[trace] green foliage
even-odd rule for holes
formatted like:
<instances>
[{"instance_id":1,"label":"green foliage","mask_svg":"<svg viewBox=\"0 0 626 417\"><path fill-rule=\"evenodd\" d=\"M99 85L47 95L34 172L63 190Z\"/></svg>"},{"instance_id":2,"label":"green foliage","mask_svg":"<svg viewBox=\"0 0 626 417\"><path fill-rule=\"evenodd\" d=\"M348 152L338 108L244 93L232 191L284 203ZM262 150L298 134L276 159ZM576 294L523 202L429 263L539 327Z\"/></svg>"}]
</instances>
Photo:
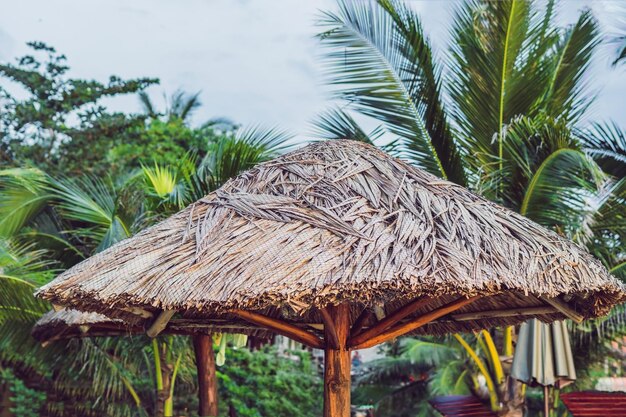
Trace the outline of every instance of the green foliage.
<instances>
[{"instance_id":1,"label":"green foliage","mask_svg":"<svg viewBox=\"0 0 626 417\"><path fill-rule=\"evenodd\" d=\"M62 269L106 248L202 197L242 170L269 159L282 150L289 136L279 130L254 128L212 135L215 127L205 127L201 141L207 140L201 153L190 153L183 142L159 152L147 149L144 157L150 162L134 172L111 175L60 175L33 168L11 168L0 170L0 232L4 235L0 251L0 362L12 368L29 367L20 379L35 373L53 399L46 402L46 410L53 416L85 416L108 415L120 417L147 416L154 412L157 386L152 383L162 371L176 376L172 392L184 398L195 392L195 379L190 376L193 360L186 337L171 337L159 342L157 351L143 338L106 338L68 342L60 341L43 350L30 336L30 328L41 315L50 309L49 304L33 297L35 287L46 282L56 273L52 266ZM173 126L199 139L200 134L174 118L167 122L152 120L150 126ZM173 142L165 132L163 137L154 138L154 146ZM136 157L120 164L126 168L140 167ZM267 407L274 410L285 405L268 403ZM178 404L177 412L189 409L186 404ZM171 410L172 404L168 400L165 407Z\"/></svg>"},{"instance_id":2,"label":"green foliage","mask_svg":"<svg viewBox=\"0 0 626 417\"><path fill-rule=\"evenodd\" d=\"M177 165L179 160L190 152L203 157L207 152L211 142L216 138L217 134L210 128L196 129L187 126L182 119L175 118L165 121L157 119L151 120L146 126L136 130L135 140L118 143L110 149L107 158L113 172L124 172L128 170L138 168L142 165L151 164L155 161L168 165Z\"/></svg>"},{"instance_id":3,"label":"green foliage","mask_svg":"<svg viewBox=\"0 0 626 417\"><path fill-rule=\"evenodd\" d=\"M48 303L33 297L33 293L37 286L46 282L54 276L54 271L49 268L51 262L45 259L44 252L37 250L33 250L31 246L21 245L8 240L0 240L0 325L7 332L4 337L10 337L9 328L20 328L33 322L50 308Z\"/></svg>"},{"instance_id":4,"label":"green foliage","mask_svg":"<svg viewBox=\"0 0 626 417\"><path fill-rule=\"evenodd\" d=\"M81 173L86 172L101 173L103 161L112 145L132 140L138 128L143 125L143 116L109 113L99 103L101 99L140 91L159 81L155 79L145 78L125 80L112 75L106 84L93 80L67 78L68 67L65 56L57 53L55 49L41 42L30 42L29 45L35 54L18 58L17 64L0 64L0 75L18 85L28 96L23 99L14 97L5 90L0 90L0 100L3 104L3 110L0 114L0 161L6 164L29 162L47 171L69 173ZM45 55L42 60L36 55Z\"/></svg>"},{"instance_id":5,"label":"green foliage","mask_svg":"<svg viewBox=\"0 0 626 417\"><path fill-rule=\"evenodd\" d=\"M319 37L328 50L324 58L329 83L335 87L336 96L347 101L353 109L380 122L386 131L398 138L400 153L408 157L420 167L436 175L465 185L465 174L462 167L458 145L452 138L450 128L443 114L438 70L433 61L429 43L423 33L419 19L409 8L398 2L381 1L377 4L366 2L343 2L339 3L339 14L325 12L319 22L324 30ZM332 124L326 131L333 134Z\"/></svg>"},{"instance_id":6,"label":"green foliage","mask_svg":"<svg viewBox=\"0 0 626 417\"><path fill-rule=\"evenodd\" d=\"M168 122L177 120L186 122L196 109L200 107L201 103L199 97L200 92L193 94L188 94L181 90L176 90L169 99L165 94L164 97L166 104L166 110L162 113L158 112L149 95L144 91L138 92L139 100L145 114L152 119L163 119Z\"/></svg>"},{"instance_id":7,"label":"green foliage","mask_svg":"<svg viewBox=\"0 0 626 417\"><path fill-rule=\"evenodd\" d=\"M144 89L157 81L152 79L122 80L113 76L107 83L68 78L66 58L42 43L32 43L36 56L21 57L16 65L0 64L0 75L23 87L28 96L22 100L0 91L0 163L11 167L0 172L0 360L28 384L33 376L51 393L46 404L52 415L98 415L129 416L152 413L155 400L155 357L164 368L177 363L176 412L192 415L195 410L193 359L185 338L169 338L150 344L143 338L59 342L45 350L32 342L27 330L48 305L32 298L33 288L49 279L55 268L66 268L163 218L218 187L234 175L281 152L289 138L282 130L256 128L236 130L233 125L212 120L199 129L189 126L189 117L200 104L198 95L175 91L162 111L157 110ZM451 62L438 61L416 13L401 1L381 0L374 2L340 2L339 12L323 14L321 41L329 49L323 63L337 95L346 105L320 115L315 133L322 138L348 138L376 144L436 175L464 185L584 244L617 275L626 276L626 203L624 132L614 124L598 124L584 130L579 127L593 98L587 82L588 68L599 40L598 26L590 11L583 11L571 27L557 27L554 17L555 2L535 3L516 0L496 2L468 0L459 5L452 28ZM460 346L449 339L406 339L360 376L353 397L355 403L378 405L377 415L412 416L430 414L425 401L429 396L476 391L477 365ZM253 353L242 349L228 351L228 359L219 372L222 415L231 407L241 416L320 415L322 385L305 352L298 362L283 358L271 349ZM584 351L589 370L609 351L607 341L626 332L623 308L610 316L577 329L577 361ZM102 98L138 92L145 114L110 113L98 103ZM487 373L494 372L484 342L466 337ZM360 128L353 111L377 121L372 132Z\"/></svg>"},{"instance_id":8,"label":"green foliage","mask_svg":"<svg viewBox=\"0 0 626 417\"><path fill-rule=\"evenodd\" d=\"M15 416L26 417L38 417L46 398L46 394L43 392L28 388L24 384L20 379L15 377L11 371L7 369L0 369L0 384L4 383L9 385L9 390L11 394L10 399L12 406L10 410Z\"/></svg>"},{"instance_id":9,"label":"green foliage","mask_svg":"<svg viewBox=\"0 0 626 417\"><path fill-rule=\"evenodd\" d=\"M472 365L462 348L447 338L403 338L388 350L386 357L367 363L363 373L358 377L354 389L353 404L372 404L376 406L376 416L428 416L433 413L427 402L432 395L455 395L468 394L470 390L468 368Z\"/></svg>"},{"instance_id":10,"label":"green foliage","mask_svg":"<svg viewBox=\"0 0 626 417\"><path fill-rule=\"evenodd\" d=\"M280 357L274 348L266 348L260 351L252 352L246 349L229 350L227 354L228 360L218 371L221 415L228 415L228 409L231 404L239 417L260 417L265 416L286 417L297 416L321 416L322 400L322 380L311 365L308 352L291 352L298 355L298 360Z\"/></svg>"}]
</instances>

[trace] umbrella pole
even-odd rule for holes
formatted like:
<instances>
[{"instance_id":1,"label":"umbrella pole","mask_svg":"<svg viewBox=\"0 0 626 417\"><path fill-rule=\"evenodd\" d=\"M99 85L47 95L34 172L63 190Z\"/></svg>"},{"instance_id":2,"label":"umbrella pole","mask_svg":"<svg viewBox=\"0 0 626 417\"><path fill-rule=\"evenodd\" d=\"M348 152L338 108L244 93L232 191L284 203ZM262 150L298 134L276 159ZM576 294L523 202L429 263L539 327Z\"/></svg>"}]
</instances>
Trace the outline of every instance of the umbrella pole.
<instances>
[{"instance_id":1,"label":"umbrella pole","mask_svg":"<svg viewBox=\"0 0 626 417\"><path fill-rule=\"evenodd\" d=\"M212 334L198 334L193 336L193 343L196 361L199 391L199 417L210 417L218 415L217 381L215 358L213 350Z\"/></svg>"},{"instance_id":2,"label":"umbrella pole","mask_svg":"<svg viewBox=\"0 0 626 417\"><path fill-rule=\"evenodd\" d=\"M351 378L350 369L351 365L350 350L346 347L350 329L349 305L341 305L336 307L328 307L326 311L327 315L324 322L326 347L324 365L324 398L323 417L350 417L350 400Z\"/></svg>"},{"instance_id":3,"label":"umbrella pole","mask_svg":"<svg viewBox=\"0 0 626 417\"><path fill-rule=\"evenodd\" d=\"M549 396L549 388L548 386L544 386L544 417L549 417L550 410L549 401L550 403Z\"/></svg>"}]
</instances>

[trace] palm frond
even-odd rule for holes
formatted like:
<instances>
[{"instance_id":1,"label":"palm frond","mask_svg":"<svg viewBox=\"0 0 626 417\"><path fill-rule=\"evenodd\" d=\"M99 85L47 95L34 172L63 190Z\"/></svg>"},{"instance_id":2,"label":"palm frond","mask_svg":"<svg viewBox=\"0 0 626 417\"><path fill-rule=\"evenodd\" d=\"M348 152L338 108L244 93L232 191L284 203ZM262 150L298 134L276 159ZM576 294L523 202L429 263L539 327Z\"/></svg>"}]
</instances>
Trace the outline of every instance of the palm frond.
<instances>
[{"instance_id":1,"label":"palm frond","mask_svg":"<svg viewBox=\"0 0 626 417\"><path fill-rule=\"evenodd\" d=\"M5 240L0 240L0 324L4 328L10 322L19 327L23 327L24 322L29 323L33 322L50 309L50 304L34 297L33 293L37 286L45 284L54 277L55 271L51 269L52 263L45 260L44 252L40 250L34 250L31 245L21 245Z\"/></svg>"},{"instance_id":2,"label":"palm frond","mask_svg":"<svg viewBox=\"0 0 626 417\"><path fill-rule=\"evenodd\" d=\"M491 164L494 160L499 161L503 158L501 131L504 124L517 114L525 114L533 102L532 91L526 91L527 100L513 105L513 100L518 100L513 95L515 84L519 82L519 71L514 64L522 52L522 48L529 29L531 17L529 3L517 0L497 2L486 2L467 0L457 9L452 30L452 62L450 78L450 92L456 106L454 110L455 120L466 146L471 150L479 165Z\"/></svg>"},{"instance_id":3,"label":"palm frond","mask_svg":"<svg viewBox=\"0 0 626 417\"><path fill-rule=\"evenodd\" d=\"M181 90L178 90L172 94L169 108L167 112L169 118L177 118L185 121L192 115L195 110L201 106L201 102L199 98L200 92L193 94L188 94Z\"/></svg>"},{"instance_id":4,"label":"palm frond","mask_svg":"<svg viewBox=\"0 0 626 417\"><path fill-rule=\"evenodd\" d=\"M43 172L37 169L23 168L13 168L11 169L0 170L0 237L10 237L14 235L39 213L49 202L53 197L47 188L48 182L48 176Z\"/></svg>"},{"instance_id":5,"label":"palm frond","mask_svg":"<svg viewBox=\"0 0 626 417\"><path fill-rule=\"evenodd\" d=\"M548 227L553 227L570 233L581 233L585 225L584 219L587 212L594 208L589 207L588 201L595 191L599 189L602 176L601 172L592 160L581 151L570 149L561 149L546 158L532 178L527 187L525 196L519 211L538 223Z\"/></svg>"},{"instance_id":6,"label":"palm frond","mask_svg":"<svg viewBox=\"0 0 626 417\"><path fill-rule=\"evenodd\" d=\"M553 69L551 81L547 89L543 107L547 113L555 117L563 117L571 123L578 121L595 97L589 94L587 74L593 54L600 41L598 24L589 9L581 13L577 22L566 30L556 47L557 53L551 57Z\"/></svg>"},{"instance_id":7,"label":"palm frond","mask_svg":"<svg viewBox=\"0 0 626 417\"><path fill-rule=\"evenodd\" d=\"M75 228L69 232L81 238L87 238L94 243L98 251L102 250L119 241L131 235L131 229L118 214L117 194L110 181L98 178L83 177L75 180L62 178L52 180L50 188L56 199L55 205L59 209L61 216L77 223Z\"/></svg>"},{"instance_id":8,"label":"palm frond","mask_svg":"<svg viewBox=\"0 0 626 417\"><path fill-rule=\"evenodd\" d=\"M452 62L448 85L454 105L452 114L462 142L468 154L467 160L469 171L475 176L483 176L487 171L497 185L487 197L501 201L507 186L502 182L506 176L505 166L507 161L504 127L521 114L533 118L537 113L536 104L543 96L551 74L546 57L558 39L551 25L553 11L548 6L542 18L534 3L518 0L511 0L494 2L475 0L467 0L458 8L452 30L453 43L451 48Z\"/></svg>"},{"instance_id":9,"label":"palm frond","mask_svg":"<svg viewBox=\"0 0 626 417\"><path fill-rule=\"evenodd\" d=\"M430 46L424 37L416 17L405 10L396 14L397 20L384 8L395 9L392 3L384 3L386 7L368 2L341 2L339 14L325 13L318 23L326 30L318 36L327 50L324 56L324 65L331 84L336 88L335 95L349 103L350 108L380 121L390 133L399 137L407 156L420 167L436 175L464 183L456 146L450 136L433 136L426 126L425 115L429 116L433 129L438 128L440 132L443 119L437 119L444 114L424 105L422 85L430 80L425 77L419 79L425 71L422 66L426 67L433 62L411 61L406 56L431 57ZM410 31L412 38L405 38L402 45L401 30ZM399 28L397 22L407 19L405 27ZM429 93L438 91L438 84L430 87ZM435 69L429 68L431 75L435 77ZM452 177L458 173L460 178Z\"/></svg>"},{"instance_id":10,"label":"palm frond","mask_svg":"<svg viewBox=\"0 0 626 417\"><path fill-rule=\"evenodd\" d=\"M140 354L147 342L142 338L107 338L89 339L73 340L73 346L69 348L75 352L72 360L65 360L62 364L65 368L56 382L60 389L64 387L70 387L75 384L90 381L90 387L96 395L93 399L96 406L103 406L109 401L134 403L129 390L136 379L134 375L139 374Z\"/></svg>"},{"instance_id":11,"label":"palm frond","mask_svg":"<svg viewBox=\"0 0 626 417\"><path fill-rule=\"evenodd\" d=\"M179 209L184 207L186 203L186 191L184 186L179 182L178 173L174 168L160 165L155 163L153 167L142 166L142 170L145 180L145 184L149 194L162 201L173 204Z\"/></svg>"},{"instance_id":12,"label":"palm frond","mask_svg":"<svg viewBox=\"0 0 626 417\"><path fill-rule=\"evenodd\" d=\"M610 269L611 274L619 278L623 281L626 282L626 261L623 261L618 264L614 266Z\"/></svg>"},{"instance_id":13,"label":"palm frond","mask_svg":"<svg viewBox=\"0 0 626 417\"><path fill-rule=\"evenodd\" d=\"M626 177L626 131L622 130L614 121L610 123L594 123L590 128L579 133L581 139L586 152L600 165L605 172L618 178L622 178Z\"/></svg>"},{"instance_id":14,"label":"palm frond","mask_svg":"<svg viewBox=\"0 0 626 417\"><path fill-rule=\"evenodd\" d=\"M142 109L145 114L154 119L158 118L159 114L156 110L152 101L149 95L146 91L140 91L138 94L139 101Z\"/></svg>"},{"instance_id":15,"label":"palm frond","mask_svg":"<svg viewBox=\"0 0 626 417\"><path fill-rule=\"evenodd\" d=\"M587 222L589 229L593 232L594 240L588 240L588 246L589 250L595 253L595 249L601 248L611 253L609 259L618 259L626 254L626 177L619 180L610 180L605 182L604 187L594 194L592 199L589 200L591 208L589 213ZM610 268L613 262L610 261L605 264Z\"/></svg>"},{"instance_id":16,"label":"palm frond","mask_svg":"<svg viewBox=\"0 0 626 417\"><path fill-rule=\"evenodd\" d=\"M436 369L433 376L429 382L429 387L433 395L466 395L470 394L470 389L467 380L469 378L466 360L457 359L455 360L450 360L443 363L438 367Z\"/></svg>"},{"instance_id":17,"label":"palm frond","mask_svg":"<svg viewBox=\"0 0 626 417\"><path fill-rule=\"evenodd\" d=\"M613 61L613 65L615 66L622 62L626 61L626 36L619 36L616 40L616 42L620 44L618 47L617 52L617 56L615 60Z\"/></svg>"},{"instance_id":18,"label":"palm frond","mask_svg":"<svg viewBox=\"0 0 626 417\"><path fill-rule=\"evenodd\" d=\"M203 179L203 184L198 184L206 191L213 191L230 178L259 163L269 160L288 148L287 143L293 136L285 131L273 128L268 129L257 126L239 129L234 136L220 136L216 142L212 143L207 155L201 163L198 172L199 177Z\"/></svg>"},{"instance_id":19,"label":"palm frond","mask_svg":"<svg viewBox=\"0 0 626 417\"><path fill-rule=\"evenodd\" d=\"M412 91L413 99L419 102L423 120L437 154L441 160L448 179L462 185L466 185L467 181L460 150L451 130L442 98L441 83L441 72L434 55L430 43L423 31L420 19L412 9L400 1L392 0L379 0L379 3L393 19L398 36L397 47L404 58L403 81L410 84L409 91ZM411 151L411 143L406 145Z\"/></svg>"},{"instance_id":20,"label":"palm frond","mask_svg":"<svg viewBox=\"0 0 626 417\"><path fill-rule=\"evenodd\" d=\"M319 114L317 118L313 123L315 137L323 139L343 139L354 140L372 144L385 133L380 126L369 133L365 132L357 122L351 115L340 108L333 108Z\"/></svg>"},{"instance_id":21,"label":"palm frond","mask_svg":"<svg viewBox=\"0 0 626 417\"><path fill-rule=\"evenodd\" d=\"M446 343L434 340L423 338L418 339L403 339L402 355L417 364L421 364L423 366L438 367L451 360L458 357L458 349Z\"/></svg>"}]
</instances>

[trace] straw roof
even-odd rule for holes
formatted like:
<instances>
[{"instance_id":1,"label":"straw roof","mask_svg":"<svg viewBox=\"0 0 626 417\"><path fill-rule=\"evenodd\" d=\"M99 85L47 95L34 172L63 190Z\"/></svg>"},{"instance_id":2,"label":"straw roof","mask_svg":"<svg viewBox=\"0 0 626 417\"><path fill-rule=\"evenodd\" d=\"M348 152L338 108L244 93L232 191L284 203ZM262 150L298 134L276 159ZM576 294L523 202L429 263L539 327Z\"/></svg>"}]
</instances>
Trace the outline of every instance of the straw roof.
<instances>
[{"instance_id":1,"label":"straw roof","mask_svg":"<svg viewBox=\"0 0 626 417\"><path fill-rule=\"evenodd\" d=\"M69 309L61 309L57 311L52 310L42 316L34 325L31 333L34 338L42 342L53 340L77 337L83 337L89 335L99 334L103 331L110 335L120 335L131 331L131 326L123 324L125 323L118 319L111 319L99 313L85 312Z\"/></svg>"},{"instance_id":2,"label":"straw roof","mask_svg":"<svg viewBox=\"0 0 626 417\"><path fill-rule=\"evenodd\" d=\"M420 297L429 296L431 301L411 314L420 315L460 297L479 296L478 300L418 329L417 333L440 333L516 323L534 317L547 321L565 318L568 308L585 318L606 314L613 305L625 299L625 289L597 260L571 242L517 214L472 193L462 187L430 175L371 146L353 141L329 141L312 144L246 171L217 190L168 219L71 268L40 290L38 295L56 303L132 320L131 309L175 310L188 319L237 321L230 313L234 309L253 311L299 324L322 322L318 308L348 302L354 319L364 307L385 315Z\"/></svg>"},{"instance_id":3,"label":"straw roof","mask_svg":"<svg viewBox=\"0 0 626 417\"><path fill-rule=\"evenodd\" d=\"M102 314L91 312L84 312L67 308L63 308L57 311L52 310L42 316L33 327L31 333L34 338L41 342L46 342L64 339L90 337L123 336L139 335L144 334L151 321L151 317L147 317L142 324L135 320L133 324L117 319L112 319ZM183 319L176 319L169 322L163 332L165 334L189 335L215 333L233 333L244 334L264 338L271 336L266 330L258 329L246 323L239 325L220 323L201 325L192 321Z\"/></svg>"}]
</instances>

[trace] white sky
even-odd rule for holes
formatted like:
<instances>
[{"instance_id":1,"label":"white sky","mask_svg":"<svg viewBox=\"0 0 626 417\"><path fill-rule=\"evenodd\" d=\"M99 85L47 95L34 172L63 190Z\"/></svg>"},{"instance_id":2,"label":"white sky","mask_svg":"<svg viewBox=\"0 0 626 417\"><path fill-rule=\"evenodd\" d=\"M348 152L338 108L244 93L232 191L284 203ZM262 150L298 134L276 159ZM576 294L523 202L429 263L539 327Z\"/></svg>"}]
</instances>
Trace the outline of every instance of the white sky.
<instances>
[{"instance_id":1,"label":"white sky","mask_svg":"<svg viewBox=\"0 0 626 417\"><path fill-rule=\"evenodd\" d=\"M0 0L0 61L11 60L27 52L25 41L42 40L68 56L72 76L105 80L112 73L126 78L147 76L160 78L162 84L149 90L155 100L179 88L192 92L201 91L203 105L194 119L199 122L212 117L226 116L240 123L259 123L287 128L301 135L309 131L309 123L318 112L329 105L327 90L322 84L320 67L316 62L321 50L314 36L319 30L313 23L320 10L334 9L333 0L306 1L300 0L88 0ZM595 118L613 118L625 126L626 69L611 69L609 64L611 49L605 46L593 68L593 83L601 93L594 109ZM413 1L412 5L421 13L426 30L441 54L447 44L447 29L451 21L454 1ZM590 4L604 28L614 28L616 10L625 11L623 3L598 1L562 1L560 18L561 22L571 22L582 7ZM111 108L138 112L137 98L130 96L105 103Z\"/></svg>"}]
</instances>

